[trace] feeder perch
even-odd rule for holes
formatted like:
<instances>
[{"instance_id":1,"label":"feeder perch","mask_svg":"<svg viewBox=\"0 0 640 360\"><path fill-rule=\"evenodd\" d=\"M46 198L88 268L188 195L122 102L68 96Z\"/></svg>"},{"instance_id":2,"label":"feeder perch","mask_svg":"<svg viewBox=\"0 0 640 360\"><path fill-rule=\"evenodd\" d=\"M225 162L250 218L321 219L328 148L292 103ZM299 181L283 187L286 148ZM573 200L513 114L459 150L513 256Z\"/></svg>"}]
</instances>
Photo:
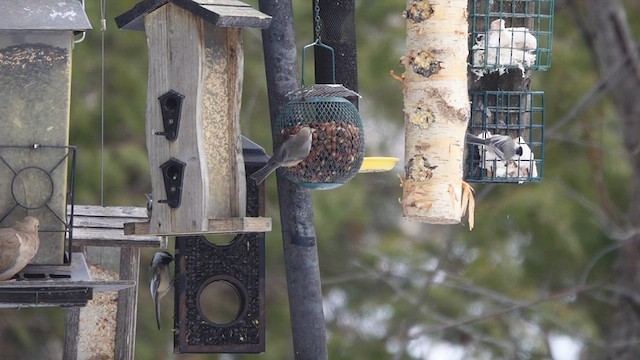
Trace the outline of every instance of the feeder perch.
<instances>
[{"instance_id":1,"label":"feeder perch","mask_svg":"<svg viewBox=\"0 0 640 360\"><path fill-rule=\"evenodd\" d=\"M71 189L68 168L71 163L73 149L69 148L69 118L72 51L75 33L90 29L91 26L80 2L73 0L50 1L46 0L26 0L22 1L3 1L0 6L0 95L3 100L0 106L0 227L9 227L29 214L40 220L40 247L33 263L45 265L58 265L68 263L70 254L65 248L65 236L68 231L68 221L66 217L66 206Z\"/></svg>"},{"instance_id":2,"label":"feeder perch","mask_svg":"<svg viewBox=\"0 0 640 360\"><path fill-rule=\"evenodd\" d=\"M263 352L265 347L265 285L264 281L265 273L265 234L262 232L237 234L230 243L218 244L210 242L220 236L212 236L208 239L202 236L176 237L175 253L176 257L175 285L175 314L174 351L178 353L254 353ZM265 165L268 159L264 150L258 145L243 137L243 153L245 161L246 173L250 174ZM264 183L257 185L249 180L247 188L247 211L249 216L259 217L264 215Z\"/></svg>"},{"instance_id":3,"label":"feeder perch","mask_svg":"<svg viewBox=\"0 0 640 360\"><path fill-rule=\"evenodd\" d=\"M152 196L155 201L149 224L130 224L124 230L132 234L148 233L162 235L256 231L270 231L270 219L252 219L246 217L246 184L241 144L239 115L241 100L243 65L241 27L266 28L272 18L239 1L217 0L147 0L139 2L133 9L115 18L119 28L146 31L149 54L149 66L146 123L146 141L151 172Z\"/></svg>"},{"instance_id":4,"label":"feeder perch","mask_svg":"<svg viewBox=\"0 0 640 360\"><path fill-rule=\"evenodd\" d=\"M476 136L485 137L497 134L510 136L522 150L522 154L515 156L506 162L496 158L492 153L483 146L468 144L465 165L465 180L469 182L492 183L518 183L541 182L543 173L544 153L543 127L544 123L544 93L539 91L529 92L505 91L479 91L470 93L472 103L471 120L469 124L468 132Z\"/></svg>"},{"instance_id":5,"label":"feeder perch","mask_svg":"<svg viewBox=\"0 0 640 360\"><path fill-rule=\"evenodd\" d=\"M553 31L553 18L554 0L471 0L469 10L470 31L469 44L470 51L469 58L470 68L477 74L494 71L499 69L516 68L531 70L547 70L551 64L550 60L551 56Z\"/></svg>"}]
</instances>

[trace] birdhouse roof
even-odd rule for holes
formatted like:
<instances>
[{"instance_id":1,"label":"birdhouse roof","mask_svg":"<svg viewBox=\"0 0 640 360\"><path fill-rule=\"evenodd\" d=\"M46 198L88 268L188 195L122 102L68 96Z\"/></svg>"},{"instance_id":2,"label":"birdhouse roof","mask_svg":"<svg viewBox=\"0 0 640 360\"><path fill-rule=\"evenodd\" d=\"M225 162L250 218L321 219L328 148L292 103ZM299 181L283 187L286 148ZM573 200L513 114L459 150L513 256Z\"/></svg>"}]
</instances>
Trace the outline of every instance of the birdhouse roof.
<instances>
[{"instance_id":1,"label":"birdhouse roof","mask_svg":"<svg viewBox=\"0 0 640 360\"><path fill-rule=\"evenodd\" d=\"M237 0L143 0L137 4L130 10L122 14L115 18L118 27L133 30L144 30L144 16L154 11L167 3L171 3L178 6L207 21L219 27L264 28L268 27L271 17L259 11L254 9L249 5Z\"/></svg>"},{"instance_id":2,"label":"birdhouse roof","mask_svg":"<svg viewBox=\"0 0 640 360\"><path fill-rule=\"evenodd\" d=\"M23 0L19 1L0 1L0 30L63 30L82 31L92 28L81 3L76 0L59 0L55 1L47 0Z\"/></svg>"}]
</instances>

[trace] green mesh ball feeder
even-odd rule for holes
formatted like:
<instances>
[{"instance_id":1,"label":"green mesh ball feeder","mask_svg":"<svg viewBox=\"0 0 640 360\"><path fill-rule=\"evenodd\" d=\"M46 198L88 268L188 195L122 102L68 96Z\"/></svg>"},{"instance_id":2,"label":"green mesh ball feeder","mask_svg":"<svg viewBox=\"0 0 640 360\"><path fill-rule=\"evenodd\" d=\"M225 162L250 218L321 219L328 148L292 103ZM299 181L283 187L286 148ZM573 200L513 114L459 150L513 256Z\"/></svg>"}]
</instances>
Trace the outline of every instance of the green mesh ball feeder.
<instances>
[{"instance_id":1,"label":"green mesh ball feeder","mask_svg":"<svg viewBox=\"0 0 640 360\"><path fill-rule=\"evenodd\" d=\"M305 46L302 53L302 88L288 94L290 99L277 116L273 131L274 142L279 145L304 126L309 126L312 130L312 148L306 159L296 166L282 168L286 177L291 181L311 189L331 189L336 188L347 182L358 173L364 157L364 132L359 112L353 104L344 97L360 95L335 82L335 61L334 50L317 39L314 43ZM308 47L319 46L331 51L333 62L333 84L317 84L304 86L304 74L305 52Z\"/></svg>"}]
</instances>

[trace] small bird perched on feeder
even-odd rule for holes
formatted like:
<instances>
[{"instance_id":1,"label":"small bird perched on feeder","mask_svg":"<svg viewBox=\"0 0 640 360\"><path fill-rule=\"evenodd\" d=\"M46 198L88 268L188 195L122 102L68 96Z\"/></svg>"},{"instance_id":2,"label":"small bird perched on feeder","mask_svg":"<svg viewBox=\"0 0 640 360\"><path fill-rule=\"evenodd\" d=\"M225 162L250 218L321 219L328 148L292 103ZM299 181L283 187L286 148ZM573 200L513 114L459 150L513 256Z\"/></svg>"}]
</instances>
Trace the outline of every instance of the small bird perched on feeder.
<instances>
[{"instance_id":1,"label":"small bird perched on feeder","mask_svg":"<svg viewBox=\"0 0 640 360\"><path fill-rule=\"evenodd\" d=\"M148 218L150 219L152 214L153 206L153 200L152 193L145 193L146 201L146 213Z\"/></svg>"},{"instance_id":2,"label":"small bird perched on feeder","mask_svg":"<svg viewBox=\"0 0 640 360\"><path fill-rule=\"evenodd\" d=\"M167 252L156 252L153 256L151 261L149 270L150 288L151 295L154 302L156 318L158 329L161 329L160 314L160 299L169 292L173 285L173 279L170 274L169 265L174 259L172 255Z\"/></svg>"},{"instance_id":3,"label":"small bird perched on feeder","mask_svg":"<svg viewBox=\"0 0 640 360\"><path fill-rule=\"evenodd\" d=\"M39 222L35 217L27 216L23 220L12 227L0 229L0 280L8 280L30 263L35 256L38 250L40 241L38 236Z\"/></svg>"},{"instance_id":4,"label":"small bird perched on feeder","mask_svg":"<svg viewBox=\"0 0 640 360\"><path fill-rule=\"evenodd\" d=\"M309 126L303 126L296 134L292 135L282 144L275 150L273 156L270 158L265 166L258 170L250 176L257 184L262 183L266 178L270 174L278 168L282 166L287 167L291 167L296 165L303 161L308 155L311 149L312 139L312 133Z\"/></svg>"},{"instance_id":5,"label":"small bird perched on feeder","mask_svg":"<svg viewBox=\"0 0 640 360\"><path fill-rule=\"evenodd\" d=\"M512 160L515 155L521 156L523 152L522 147L515 142L510 136L504 135L494 134L484 138L467 133L466 134L466 142L471 144L484 146L498 159L504 161Z\"/></svg>"}]
</instances>

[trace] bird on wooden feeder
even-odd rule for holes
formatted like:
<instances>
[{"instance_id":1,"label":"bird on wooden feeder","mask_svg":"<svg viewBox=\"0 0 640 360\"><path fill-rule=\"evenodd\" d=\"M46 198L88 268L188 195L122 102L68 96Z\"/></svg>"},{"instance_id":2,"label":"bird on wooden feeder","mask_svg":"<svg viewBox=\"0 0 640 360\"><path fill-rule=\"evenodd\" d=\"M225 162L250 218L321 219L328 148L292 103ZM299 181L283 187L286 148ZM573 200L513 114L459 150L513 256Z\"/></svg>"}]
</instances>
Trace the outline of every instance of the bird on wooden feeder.
<instances>
[{"instance_id":1,"label":"bird on wooden feeder","mask_svg":"<svg viewBox=\"0 0 640 360\"><path fill-rule=\"evenodd\" d=\"M153 206L153 200L152 193L145 193L146 201L146 213L148 218L150 219L152 214Z\"/></svg>"},{"instance_id":2,"label":"bird on wooden feeder","mask_svg":"<svg viewBox=\"0 0 640 360\"><path fill-rule=\"evenodd\" d=\"M291 167L296 165L303 161L310 153L312 141L312 134L310 126L303 126L296 134L292 135L282 144L275 150L273 155L264 167L258 170L250 176L257 184L262 183L266 178L270 174L278 168L282 166L287 167Z\"/></svg>"},{"instance_id":3,"label":"bird on wooden feeder","mask_svg":"<svg viewBox=\"0 0 640 360\"><path fill-rule=\"evenodd\" d=\"M156 318L158 329L161 329L160 314L160 299L169 292L169 291L173 286L173 279L170 274L169 265L174 259L172 255L165 251L161 252L156 252L153 256L151 261L149 270L150 288L151 295L154 302L155 308Z\"/></svg>"},{"instance_id":4,"label":"bird on wooden feeder","mask_svg":"<svg viewBox=\"0 0 640 360\"><path fill-rule=\"evenodd\" d=\"M39 220L31 216L26 216L23 220L12 227L0 229L0 280L9 280L31 262L38 250L40 241L38 236Z\"/></svg>"}]
</instances>

